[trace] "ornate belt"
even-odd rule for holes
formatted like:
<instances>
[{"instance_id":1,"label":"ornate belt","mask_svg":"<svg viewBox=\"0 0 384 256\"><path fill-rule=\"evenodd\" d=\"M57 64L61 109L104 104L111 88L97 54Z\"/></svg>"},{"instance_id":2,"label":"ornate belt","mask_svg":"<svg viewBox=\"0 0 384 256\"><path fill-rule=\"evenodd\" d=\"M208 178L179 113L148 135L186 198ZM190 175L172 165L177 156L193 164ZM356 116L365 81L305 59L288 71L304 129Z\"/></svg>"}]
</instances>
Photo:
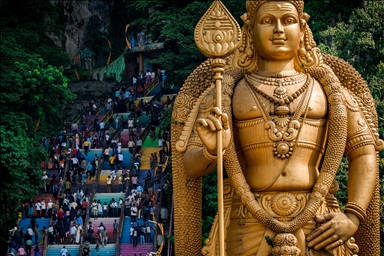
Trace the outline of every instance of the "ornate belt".
<instances>
[{"instance_id":1,"label":"ornate belt","mask_svg":"<svg viewBox=\"0 0 384 256\"><path fill-rule=\"evenodd\" d=\"M262 207L266 210L269 215L277 219L282 222L286 222L291 220L297 216L305 207L309 199L311 192L276 192L254 193L255 198ZM247 209L241 202L239 197L235 195L233 198L232 204L231 219L244 219L253 218L253 216L249 213Z\"/></svg>"}]
</instances>

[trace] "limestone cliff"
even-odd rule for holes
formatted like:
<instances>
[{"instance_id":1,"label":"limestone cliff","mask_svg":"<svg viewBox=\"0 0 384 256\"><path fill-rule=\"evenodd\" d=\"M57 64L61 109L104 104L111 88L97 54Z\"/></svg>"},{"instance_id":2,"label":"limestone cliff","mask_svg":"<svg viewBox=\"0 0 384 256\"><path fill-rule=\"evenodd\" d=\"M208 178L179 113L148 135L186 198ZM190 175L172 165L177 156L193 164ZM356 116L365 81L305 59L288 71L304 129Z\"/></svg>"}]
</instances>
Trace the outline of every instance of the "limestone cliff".
<instances>
[{"instance_id":1,"label":"limestone cliff","mask_svg":"<svg viewBox=\"0 0 384 256\"><path fill-rule=\"evenodd\" d=\"M101 1L95 0L90 1L84 0L85 1L73 0L51 0L52 5L61 5L64 9L64 14L66 18L66 21L64 34L65 38L65 49L72 60L75 55L79 54L83 47L84 39L86 34L86 30L89 20L93 15L98 16L101 22L100 30L105 32L109 24L109 7ZM51 38L56 42L60 45L60 41L54 38Z\"/></svg>"}]
</instances>

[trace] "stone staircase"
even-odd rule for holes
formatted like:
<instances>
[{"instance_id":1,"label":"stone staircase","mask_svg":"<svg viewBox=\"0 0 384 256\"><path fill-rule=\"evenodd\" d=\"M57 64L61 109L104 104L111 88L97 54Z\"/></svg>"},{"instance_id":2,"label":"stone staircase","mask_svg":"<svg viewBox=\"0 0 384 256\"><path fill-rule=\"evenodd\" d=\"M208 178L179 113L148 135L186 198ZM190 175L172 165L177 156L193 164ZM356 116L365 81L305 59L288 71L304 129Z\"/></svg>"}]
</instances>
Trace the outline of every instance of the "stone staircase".
<instances>
[{"instance_id":1,"label":"stone staircase","mask_svg":"<svg viewBox=\"0 0 384 256\"><path fill-rule=\"evenodd\" d=\"M159 148L154 148L150 147L152 148L142 148L143 153L141 159L141 163L140 170L149 170L150 168L150 157L151 153L157 152L158 155Z\"/></svg>"},{"instance_id":2,"label":"stone staircase","mask_svg":"<svg viewBox=\"0 0 384 256\"><path fill-rule=\"evenodd\" d=\"M113 224L115 220L119 223L119 218L99 218L95 220L92 218L88 221L92 222L92 224L94 228L94 232L97 232L97 230L101 223L104 225L107 231L108 240L107 241L108 244L115 244L116 242L116 235L113 234Z\"/></svg>"},{"instance_id":3,"label":"stone staircase","mask_svg":"<svg viewBox=\"0 0 384 256\"><path fill-rule=\"evenodd\" d=\"M35 222L38 226L39 231L45 226L46 229L48 229L50 221L50 219L46 218L37 218ZM23 228L23 233L25 234L28 228L28 226L31 226L30 222L30 218L21 219L18 225L20 229ZM42 235L39 232L37 242L39 243L40 240ZM34 244L35 240L35 235L33 235L32 237L32 241ZM34 230L33 227L32 229Z\"/></svg>"},{"instance_id":4,"label":"stone staircase","mask_svg":"<svg viewBox=\"0 0 384 256\"><path fill-rule=\"evenodd\" d=\"M98 188L98 192L101 193L106 193L107 191L107 179L110 174L110 170L102 170L100 176L99 184ZM121 170L120 169L117 173L117 178L112 183L111 189L111 193L118 193L120 192L119 189L118 179L121 174ZM109 203L108 201L107 203Z\"/></svg>"},{"instance_id":5,"label":"stone staircase","mask_svg":"<svg viewBox=\"0 0 384 256\"><path fill-rule=\"evenodd\" d=\"M134 248L132 244L121 244L120 247L120 255L123 256L135 256L133 255L140 256L140 255L144 256L153 251L153 247L152 244L148 244L142 245L139 244L136 246Z\"/></svg>"},{"instance_id":6,"label":"stone staircase","mask_svg":"<svg viewBox=\"0 0 384 256\"><path fill-rule=\"evenodd\" d=\"M80 245L70 245L66 244L68 245L49 245L47 248L45 256L57 256L61 255L60 253L63 248L63 246L65 246L68 252L67 255L75 256L79 254L80 247L78 246ZM41 254L39 255L43 255L45 254Z\"/></svg>"}]
</instances>

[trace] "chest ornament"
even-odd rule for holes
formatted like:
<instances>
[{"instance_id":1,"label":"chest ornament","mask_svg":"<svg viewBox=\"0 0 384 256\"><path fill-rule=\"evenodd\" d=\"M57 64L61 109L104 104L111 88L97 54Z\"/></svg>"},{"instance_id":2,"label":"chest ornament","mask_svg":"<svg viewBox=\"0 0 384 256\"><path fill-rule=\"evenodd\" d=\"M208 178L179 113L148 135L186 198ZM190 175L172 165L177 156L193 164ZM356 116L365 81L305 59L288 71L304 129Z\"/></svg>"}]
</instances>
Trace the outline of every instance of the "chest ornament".
<instances>
[{"instance_id":1,"label":"chest ornament","mask_svg":"<svg viewBox=\"0 0 384 256\"><path fill-rule=\"evenodd\" d=\"M265 124L265 128L268 132L268 138L274 142L273 153L275 157L282 159L288 159L292 154L294 150L294 144L300 131L301 125L299 119L308 109L308 105L313 86L309 75L301 74L295 77L287 79L281 79L267 78L263 80L254 74L245 77L246 82L254 98L258 108L261 110ZM283 86L297 84L303 82L305 79L305 83L299 89L289 96ZM267 85L276 86L273 97L265 92L259 89L260 81ZM289 104L296 100L296 98L305 92L304 97L302 97L295 112L291 116L290 111ZM264 103L261 97L265 98L276 105L274 111L274 115L271 116Z\"/></svg>"}]
</instances>

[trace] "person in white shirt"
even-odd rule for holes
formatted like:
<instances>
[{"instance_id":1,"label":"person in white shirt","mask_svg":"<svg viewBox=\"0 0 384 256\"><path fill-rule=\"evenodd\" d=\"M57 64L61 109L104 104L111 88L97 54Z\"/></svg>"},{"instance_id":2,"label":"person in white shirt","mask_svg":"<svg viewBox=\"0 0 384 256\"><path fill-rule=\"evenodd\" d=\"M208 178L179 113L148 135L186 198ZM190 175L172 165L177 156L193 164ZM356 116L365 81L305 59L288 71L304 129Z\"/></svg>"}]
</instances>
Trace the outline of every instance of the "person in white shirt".
<instances>
[{"instance_id":1,"label":"person in white shirt","mask_svg":"<svg viewBox=\"0 0 384 256\"><path fill-rule=\"evenodd\" d=\"M136 187L135 189L134 187L131 191L131 193L133 197L133 199L136 197L137 193Z\"/></svg>"},{"instance_id":2,"label":"person in white shirt","mask_svg":"<svg viewBox=\"0 0 384 256\"><path fill-rule=\"evenodd\" d=\"M117 177L116 172L114 169L112 170L111 170L110 174L112 178L112 180L116 180Z\"/></svg>"},{"instance_id":3,"label":"person in white shirt","mask_svg":"<svg viewBox=\"0 0 384 256\"><path fill-rule=\"evenodd\" d=\"M141 150L142 146L142 142L141 138L138 138L136 141L136 152L139 152Z\"/></svg>"},{"instance_id":4,"label":"person in white shirt","mask_svg":"<svg viewBox=\"0 0 384 256\"><path fill-rule=\"evenodd\" d=\"M35 205L37 217L38 218L42 217L41 216L41 204L39 199L38 201Z\"/></svg>"},{"instance_id":5,"label":"person in white shirt","mask_svg":"<svg viewBox=\"0 0 384 256\"><path fill-rule=\"evenodd\" d=\"M131 224L135 223L136 221L138 209L137 210L136 204L133 204L131 207Z\"/></svg>"},{"instance_id":6,"label":"person in white shirt","mask_svg":"<svg viewBox=\"0 0 384 256\"><path fill-rule=\"evenodd\" d=\"M67 256L68 251L67 250L65 246L64 245L60 252L60 256Z\"/></svg>"},{"instance_id":7,"label":"person in white shirt","mask_svg":"<svg viewBox=\"0 0 384 256\"><path fill-rule=\"evenodd\" d=\"M128 122L128 128L130 136L132 133L133 135L134 121L132 118L129 118L127 122Z\"/></svg>"},{"instance_id":8,"label":"person in white shirt","mask_svg":"<svg viewBox=\"0 0 384 256\"><path fill-rule=\"evenodd\" d=\"M117 165L120 170L122 168L122 164L124 160L123 154L120 152L118 155L118 161Z\"/></svg>"},{"instance_id":9,"label":"person in white shirt","mask_svg":"<svg viewBox=\"0 0 384 256\"><path fill-rule=\"evenodd\" d=\"M103 121L102 120L99 124L101 134L102 133L104 133L105 129L105 125Z\"/></svg>"},{"instance_id":10,"label":"person in white shirt","mask_svg":"<svg viewBox=\"0 0 384 256\"><path fill-rule=\"evenodd\" d=\"M122 144L120 139L117 144L117 151L119 155L122 151L121 152L121 148Z\"/></svg>"},{"instance_id":11,"label":"person in white shirt","mask_svg":"<svg viewBox=\"0 0 384 256\"><path fill-rule=\"evenodd\" d=\"M131 226L130 231L130 243L134 244L133 243L134 237L133 233L135 229L133 226Z\"/></svg>"},{"instance_id":12,"label":"person in white shirt","mask_svg":"<svg viewBox=\"0 0 384 256\"><path fill-rule=\"evenodd\" d=\"M73 225L70 229L71 240L70 243L74 243L75 239L76 239L76 235L77 229L75 225Z\"/></svg>"},{"instance_id":13,"label":"person in white shirt","mask_svg":"<svg viewBox=\"0 0 384 256\"><path fill-rule=\"evenodd\" d=\"M34 233L34 232L30 226L28 226L27 232L31 237Z\"/></svg>"},{"instance_id":14,"label":"person in white shirt","mask_svg":"<svg viewBox=\"0 0 384 256\"><path fill-rule=\"evenodd\" d=\"M45 199L42 199L41 204L41 212L42 216L40 217L44 218L45 216L46 210L46 206Z\"/></svg>"},{"instance_id":15,"label":"person in white shirt","mask_svg":"<svg viewBox=\"0 0 384 256\"><path fill-rule=\"evenodd\" d=\"M133 154L133 149L135 146L135 144L133 140L130 140L128 143L129 152L132 154Z\"/></svg>"},{"instance_id":16,"label":"person in white shirt","mask_svg":"<svg viewBox=\"0 0 384 256\"><path fill-rule=\"evenodd\" d=\"M53 203L51 198L50 200L47 204L48 217L50 218L52 214L52 211Z\"/></svg>"}]
</instances>

